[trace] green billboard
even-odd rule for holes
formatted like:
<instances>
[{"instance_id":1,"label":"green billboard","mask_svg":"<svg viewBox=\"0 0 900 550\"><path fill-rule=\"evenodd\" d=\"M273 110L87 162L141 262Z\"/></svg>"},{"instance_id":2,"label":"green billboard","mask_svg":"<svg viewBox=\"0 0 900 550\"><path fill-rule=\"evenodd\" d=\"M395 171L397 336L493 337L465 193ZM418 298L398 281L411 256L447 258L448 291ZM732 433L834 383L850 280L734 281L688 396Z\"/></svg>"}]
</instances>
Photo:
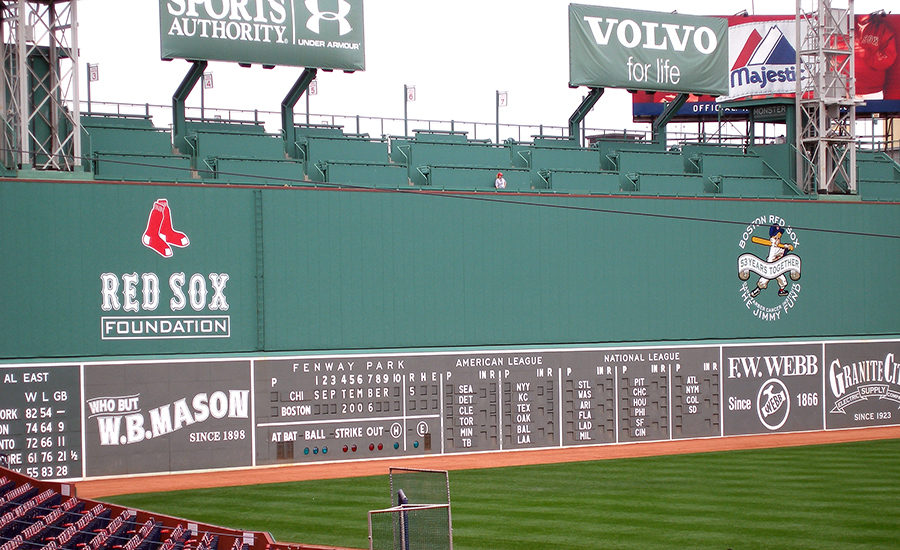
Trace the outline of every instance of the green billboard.
<instances>
[{"instance_id":1,"label":"green billboard","mask_svg":"<svg viewBox=\"0 0 900 550\"><path fill-rule=\"evenodd\" d=\"M722 96L728 92L728 48L726 19L574 4L569 5L570 86L613 87L637 90L690 92Z\"/></svg>"},{"instance_id":2,"label":"green billboard","mask_svg":"<svg viewBox=\"0 0 900 550\"><path fill-rule=\"evenodd\" d=\"M160 28L161 58L168 59L210 60L349 70L365 70L365 56L363 0L263 0L236 2L209 0L160 0Z\"/></svg>"}]
</instances>

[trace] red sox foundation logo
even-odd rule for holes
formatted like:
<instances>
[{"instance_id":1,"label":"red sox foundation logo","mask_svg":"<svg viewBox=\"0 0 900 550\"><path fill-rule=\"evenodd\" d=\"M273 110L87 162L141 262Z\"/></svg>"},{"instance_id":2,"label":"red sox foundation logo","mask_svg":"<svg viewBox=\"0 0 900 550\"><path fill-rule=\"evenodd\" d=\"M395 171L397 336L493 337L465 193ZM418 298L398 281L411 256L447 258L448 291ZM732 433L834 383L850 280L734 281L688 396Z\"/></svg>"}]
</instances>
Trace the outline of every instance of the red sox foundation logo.
<instances>
[{"instance_id":1,"label":"red sox foundation logo","mask_svg":"<svg viewBox=\"0 0 900 550\"><path fill-rule=\"evenodd\" d=\"M190 273L178 270L178 262L174 261L173 271L167 277L151 271L139 272L135 269L127 269L100 273L100 310L111 315L101 315L101 340L109 340L220 338L231 338L230 315L226 314L230 307L226 294L226 286L230 278L229 274L220 270ZM173 258L173 247L184 248L190 244L189 236L173 227L172 214L167 198L159 198L153 204L140 242L164 258Z\"/></svg>"},{"instance_id":2,"label":"red sox foundation logo","mask_svg":"<svg viewBox=\"0 0 900 550\"><path fill-rule=\"evenodd\" d=\"M147 227L142 237L142 244L168 259L173 256L172 246L182 248L187 247L190 243L189 238L183 233L174 229L172 223L172 218L167 199L161 198L155 201L149 215Z\"/></svg>"}]
</instances>

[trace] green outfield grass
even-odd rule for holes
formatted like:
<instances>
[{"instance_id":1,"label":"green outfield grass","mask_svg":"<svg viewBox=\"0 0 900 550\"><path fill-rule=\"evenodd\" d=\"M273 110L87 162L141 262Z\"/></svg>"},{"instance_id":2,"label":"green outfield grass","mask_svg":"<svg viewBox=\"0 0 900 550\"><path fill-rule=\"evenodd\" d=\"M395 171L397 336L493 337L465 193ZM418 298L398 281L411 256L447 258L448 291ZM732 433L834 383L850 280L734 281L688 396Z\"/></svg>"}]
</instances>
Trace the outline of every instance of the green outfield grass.
<instances>
[{"instance_id":1,"label":"green outfield grass","mask_svg":"<svg viewBox=\"0 0 900 550\"><path fill-rule=\"evenodd\" d=\"M900 548L900 439L844 444L601 461L450 472L455 550L472 549L698 548L727 549L770 548L849 549ZM388 476L121 496L107 499L115 503L234 528L268 531L279 541L368 548L366 511L390 506Z\"/></svg>"}]
</instances>

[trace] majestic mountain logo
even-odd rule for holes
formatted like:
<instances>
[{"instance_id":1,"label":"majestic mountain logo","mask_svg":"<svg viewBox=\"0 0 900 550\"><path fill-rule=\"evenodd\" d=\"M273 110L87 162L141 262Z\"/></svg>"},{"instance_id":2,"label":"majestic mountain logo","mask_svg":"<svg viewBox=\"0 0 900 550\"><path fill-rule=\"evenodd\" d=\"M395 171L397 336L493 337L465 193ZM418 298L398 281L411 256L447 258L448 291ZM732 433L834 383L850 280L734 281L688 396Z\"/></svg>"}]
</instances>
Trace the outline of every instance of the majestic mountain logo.
<instances>
[{"instance_id":1,"label":"majestic mountain logo","mask_svg":"<svg viewBox=\"0 0 900 550\"><path fill-rule=\"evenodd\" d=\"M739 243L740 249L745 250L749 243L769 247L764 258L748 252L739 255L737 262L738 278L743 282L739 289L743 303L758 318L769 321L778 320L794 306L800 291L800 285L796 283L801 277L801 260L795 251L799 243L795 232L779 216L759 216L753 223L746 228ZM780 302L770 305L757 301L772 279L778 284L777 296ZM752 288L747 284L752 272L759 276ZM764 228L763 236L755 234L759 228ZM789 284L787 274L794 283Z\"/></svg>"},{"instance_id":2,"label":"majestic mountain logo","mask_svg":"<svg viewBox=\"0 0 900 550\"><path fill-rule=\"evenodd\" d=\"M797 77L796 68L796 50L779 26L773 25L768 28L764 38L756 27L751 31L733 64L730 73L731 95L735 95L734 88L750 87L755 94L763 90L767 93L781 93L794 91L785 88L795 86Z\"/></svg>"},{"instance_id":3,"label":"majestic mountain logo","mask_svg":"<svg viewBox=\"0 0 900 550\"><path fill-rule=\"evenodd\" d=\"M173 256L172 246L181 248L186 247L191 243L188 236L181 232L174 229L172 223L172 218L167 199L162 198L155 201L149 215L147 226L142 237L142 244L168 259Z\"/></svg>"}]
</instances>

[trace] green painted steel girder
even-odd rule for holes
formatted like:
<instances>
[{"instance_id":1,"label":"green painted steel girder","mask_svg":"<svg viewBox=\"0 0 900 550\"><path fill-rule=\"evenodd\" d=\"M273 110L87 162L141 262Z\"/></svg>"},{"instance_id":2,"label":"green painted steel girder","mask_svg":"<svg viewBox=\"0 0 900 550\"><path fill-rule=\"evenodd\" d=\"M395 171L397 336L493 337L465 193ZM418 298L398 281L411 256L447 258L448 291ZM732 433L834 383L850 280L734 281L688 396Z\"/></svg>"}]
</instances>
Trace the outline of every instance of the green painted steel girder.
<instances>
[{"instance_id":1,"label":"green painted steel girder","mask_svg":"<svg viewBox=\"0 0 900 550\"><path fill-rule=\"evenodd\" d=\"M684 104L688 98L688 93L679 93L674 100L668 103L661 114L652 122L652 131L653 141L657 143L665 143L666 139L666 125L674 118L678 111Z\"/></svg>"},{"instance_id":2,"label":"green painted steel girder","mask_svg":"<svg viewBox=\"0 0 900 550\"><path fill-rule=\"evenodd\" d=\"M293 116L293 110L297 102L308 89L313 80L317 77L317 68L305 68L284 99L281 104L281 114L285 151L290 157L295 158L298 156L294 145L295 139L295 132Z\"/></svg>"},{"instance_id":3,"label":"green painted steel girder","mask_svg":"<svg viewBox=\"0 0 900 550\"><path fill-rule=\"evenodd\" d=\"M185 136L186 123L185 120L185 102L196 84L201 78L208 65L207 60L193 60L190 68L173 96L173 141L176 150L180 150L180 146Z\"/></svg>"},{"instance_id":4,"label":"green painted steel girder","mask_svg":"<svg viewBox=\"0 0 900 550\"><path fill-rule=\"evenodd\" d=\"M569 134L571 139L579 142L580 134L580 125L590 111L603 94L606 88L597 88L591 87L588 95L584 98L579 106L569 118Z\"/></svg>"}]
</instances>

